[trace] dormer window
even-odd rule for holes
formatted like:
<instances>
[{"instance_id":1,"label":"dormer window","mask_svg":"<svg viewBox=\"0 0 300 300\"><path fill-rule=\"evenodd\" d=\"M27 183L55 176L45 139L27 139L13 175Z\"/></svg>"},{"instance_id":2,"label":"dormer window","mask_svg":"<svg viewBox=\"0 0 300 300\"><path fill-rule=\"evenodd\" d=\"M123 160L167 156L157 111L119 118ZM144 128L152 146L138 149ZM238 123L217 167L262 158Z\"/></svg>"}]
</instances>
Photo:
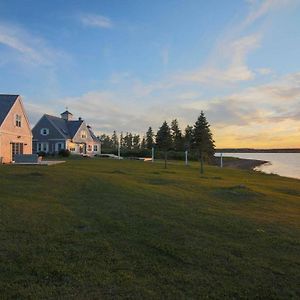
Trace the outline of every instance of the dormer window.
<instances>
[{"instance_id":1,"label":"dormer window","mask_svg":"<svg viewBox=\"0 0 300 300\"><path fill-rule=\"evenodd\" d=\"M82 139L86 139L87 138L87 134L85 130L82 130L81 133L81 137Z\"/></svg>"},{"instance_id":2,"label":"dormer window","mask_svg":"<svg viewBox=\"0 0 300 300\"><path fill-rule=\"evenodd\" d=\"M21 127L21 119L22 119L21 115L18 115L18 113L15 117L15 126L17 127Z\"/></svg>"},{"instance_id":3,"label":"dormer window","mask_svg":"<svg viewBox=\"0 0 300 300\"><path fill-rule=\"evenodd\" d=\"M49 133L49 129L47 128L42 128L40 132L42 134L40 135L47 136Z\"/></svg>"}]
</instances>

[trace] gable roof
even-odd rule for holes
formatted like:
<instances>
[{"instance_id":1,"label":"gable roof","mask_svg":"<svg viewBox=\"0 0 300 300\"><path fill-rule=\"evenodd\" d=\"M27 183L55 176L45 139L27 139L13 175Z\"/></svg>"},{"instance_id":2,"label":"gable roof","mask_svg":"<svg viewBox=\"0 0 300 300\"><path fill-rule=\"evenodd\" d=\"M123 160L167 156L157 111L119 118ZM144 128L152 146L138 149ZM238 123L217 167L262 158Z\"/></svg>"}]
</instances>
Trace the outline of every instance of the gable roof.
<instances>
[{"instance_id":1,"label":"gable roof","mask_svg":"<svg viewBox=\"0 0 300 300\"><path fill-rule=\"evenodd\" d=\"M101 142L99 138L95 135L90 126L87 126L91 136L94 142L100 143Z\"/></svg>"},{"instance_id":2,"label":"gable roof","mask_svg":"<svg viewBox=\"0 0 300 300\"><path fill-rule=\"evenodd\" d=\"M83 123L83 120L74 120L68 121L62 118L50 115L44 114L45 118L47 118L60 133L64 138L69 139L74 137L82 123Z\"/></svg>"},{"instance_id":3,"label":"gable roof","mask_svg":"<svg viewBox=\"0 0 300 300\"><path fill-rule=\"evenodd\" d=\"M67 121L67 124L70 136L73 138L77 132L79 128L83 122L83 120L70 120L72 121Z\"/></svg>"},{"instance_id":4,"label":"gable roof","mask_svg":"<svg viewBox=\"0 0 300 300\"><path fill-rule=\"evenodd\" d=\"M63 137L67 139L70 138L70 137L66 121L63 119L55 116L44 114L45 118L49 120L52 125L56 128Z\"/></svg>"},{"instance_id":5,"label":"gable roof","mask_svg":"<svg viewBox=\"0 0 300 300\"><path fill-rule=\"evenodd\" d=\"M19 96L20 95L14 95L0 94L0 127L11 109L15 102Z\"/></svg>"},{"instance_id":6,"label":"gable roof","mask_svg":"<svg viewBox=\"0 0 300 300\"><path fill-rule=\"evenodd\" d=\"M44 114L42 118L40 120L44 118L48 120L55 128L61 136L65 139L73 139L82 125L83 125L84 121L80 118L77 120L67 120L63 118L50 115L46 114ZM91 129L90 126L87 126L90 135L94 142L96 142L100 143L100 141L95 135ZM35 125L35 126L33 130L37 127L40 121Z\"/></svg>"}]
</instances>

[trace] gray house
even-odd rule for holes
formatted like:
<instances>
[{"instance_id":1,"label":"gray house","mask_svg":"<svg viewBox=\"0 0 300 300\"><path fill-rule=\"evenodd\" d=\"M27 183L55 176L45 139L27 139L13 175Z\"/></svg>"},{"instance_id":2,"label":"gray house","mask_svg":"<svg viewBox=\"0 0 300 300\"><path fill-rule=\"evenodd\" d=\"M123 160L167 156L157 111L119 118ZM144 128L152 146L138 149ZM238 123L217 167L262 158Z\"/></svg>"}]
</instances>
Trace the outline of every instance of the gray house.
<instances>
[{"instance_id":1,"label":"gray house","mask_svg":"<svg viewBox=\"0 0 300 300\"><path fill-rule=\"evenodd\" d=\"M37 123L32 130L33 138L33 153L43 152L48 153L58 153L61 149L66 149L70 150L72 154L82 154L93 155L101 153L101 142L95 135L90 127L80 118L73 120L73 115L68 111L61 113L61 117L52 116L47 114L43 115L41 119Z\"/></svg>"}]
</instances>

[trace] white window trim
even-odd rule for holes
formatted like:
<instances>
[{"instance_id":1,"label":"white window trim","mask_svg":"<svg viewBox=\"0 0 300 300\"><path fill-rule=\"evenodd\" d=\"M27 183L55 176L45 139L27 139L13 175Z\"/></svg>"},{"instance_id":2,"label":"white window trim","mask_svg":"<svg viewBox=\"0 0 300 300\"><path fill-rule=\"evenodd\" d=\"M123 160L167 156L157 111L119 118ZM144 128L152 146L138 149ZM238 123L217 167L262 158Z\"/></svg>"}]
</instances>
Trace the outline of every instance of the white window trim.
<instances>
[{"instance_id":1,"label":"white window trim","mask_svg":"<svg viewBox=\"0 0 300 300\"><path fill-rule=\"evenodd\" d=\"M49 134L49 129L47 128L43 128L40 130L40 134L44 136L50 135ZM42 132L45 130L46 130L46 133Z\"/></svg>"},{"instance_id":2,"label":"white window trim","mask_svg":"<svg viewBox=\"0 0 300 300\"><path fill-rule=\"evenodd\" d=\"M18 114L15 114L14 119L14 127L18 127L21 128L22 126L22 115Z\"/></svg>"},{"instance_id":3,"label":"white window trim","mask_svg":"<svg viewBox=\"0 0 300 300\"><path fill-rule=\"evenodd\" d=\"M43 152L48 153L49 151L49 144L44 142L38 142L37 145L37 152Z\"/></svg>"},{"instance_id":4,"label":"white window trim","mask_svg":"<svg viewBox=\"0 0 300 300\"><path fill-rule=\"evenodd\" d=\"M56 143L55 144L55 151L57 152L61 150L64 150L65 148L65 143L63 142L58 142ZM59 150L59 146L60 144L61 148Z\"/></svg>"}]
</instances>

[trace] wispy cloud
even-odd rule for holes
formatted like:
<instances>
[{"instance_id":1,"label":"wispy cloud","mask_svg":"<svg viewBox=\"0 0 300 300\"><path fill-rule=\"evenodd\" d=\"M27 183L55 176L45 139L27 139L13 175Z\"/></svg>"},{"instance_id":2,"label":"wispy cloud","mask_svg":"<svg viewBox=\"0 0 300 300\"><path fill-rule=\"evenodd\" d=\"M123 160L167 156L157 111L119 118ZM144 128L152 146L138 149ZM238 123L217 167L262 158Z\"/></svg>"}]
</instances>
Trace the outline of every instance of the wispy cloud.
<instances>
[{"instance_id":1,"label":"wispy cloud","mask_svg":"<svg viewBox=\"0 0 300 300\"><path fill-rule=\"evenodd\" d=\"M291 4L295 3L295 0L254 0L248 1L250 0L246 1L250 4L250 11L248 15L242 25L247 26L251 24L260 18L266 15L272 11L278 9L291 5Z\"/></svg>"},{"instance_id":2,"label":"wispy cloud","mask_svg":"<svg viewBox=\"0 0 300 300\"><path fill-rule=\"evenodd\" d=\"M38 65L45 65L50 66L54 64L56 60L62 58L66 59L67 55L63 52L55 49L47 45L46 41L40 37L34 36L26 30L20 26L13 24L4 23L0 23L0 43L9 49L14 51L6 53L7 58L9 57L13 59L16 58L24 63Z\"/></svg>"},{"instance_id":3,"label":"wispy cloud","mask_svg":"<svg viewBox=\"0 0 300 300\"><path fill-rule=\"evenodd\" d=\"M79 16L81 23L86 26L100 28L107 28L105 29L111 28L113 27L113 23L110 18L101 15L93 14L83 14Z\"/></svg>"},{"instance_id":4,"label":"wispy cloud","mask_svg":"<svg viewBox=\"0 0 300 300\"><path fill-rule=\"evenodd\" d=\"M198 70L190 72L184 73L177 77L179 80L215 84L223 84L227 82L231 83L235 82L251 80L255 77L255 73L247 66L247 57L254 49L259 48L261 36L260 34L254 34L230 41L224 41L217 46L207 64Z\"/></svg>"}]
</instances>

